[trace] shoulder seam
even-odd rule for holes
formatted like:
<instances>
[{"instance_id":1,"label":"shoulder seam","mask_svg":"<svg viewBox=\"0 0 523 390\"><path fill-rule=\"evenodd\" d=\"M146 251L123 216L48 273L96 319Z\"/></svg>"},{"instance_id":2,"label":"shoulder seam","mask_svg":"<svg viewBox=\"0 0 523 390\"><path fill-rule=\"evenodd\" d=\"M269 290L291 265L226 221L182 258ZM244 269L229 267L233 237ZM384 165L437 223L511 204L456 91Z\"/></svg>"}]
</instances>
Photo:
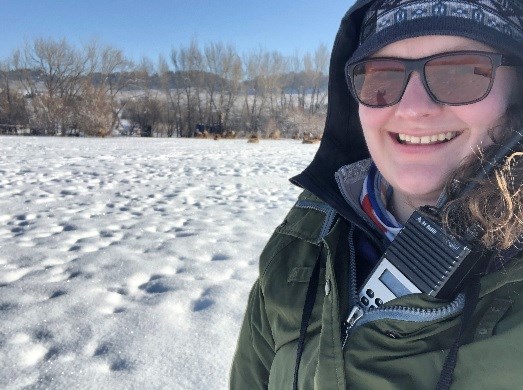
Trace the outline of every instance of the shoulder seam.
<instances>
[{"instance_id":1,"label":"shoulder seam","mask_svg":"<svg viewBox=\"0 0 523 390\"><path fill-rule=\"evenodd\" d=\"M319 236L316 241L317 244L322 241L324 237L328 234L332 226L337 213L334 208L323 202L319 202L308 200L298 200L295 205L295 207L306 209L312 209L321 212L325 214L325 218L321 229L320 230Z\"/></svg>"}]
</instances>

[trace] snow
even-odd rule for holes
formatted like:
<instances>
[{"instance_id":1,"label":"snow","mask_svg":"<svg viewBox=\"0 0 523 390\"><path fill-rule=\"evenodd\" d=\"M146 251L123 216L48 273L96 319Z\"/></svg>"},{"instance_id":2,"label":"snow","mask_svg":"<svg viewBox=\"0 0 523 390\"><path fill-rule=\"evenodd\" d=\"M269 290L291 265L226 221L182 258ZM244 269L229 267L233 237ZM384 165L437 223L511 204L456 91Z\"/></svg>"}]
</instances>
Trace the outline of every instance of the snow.
<instances>
[{"instance_id":1,"label":"snow","mask_svg":"<svg viewBox=\"0 0 523 390\"><path fill-rule=\"evenodd\" d=\"M250 288L257 275L258 256L274 228L280 223L300 192L288 179L302 170L313 157L318 145L305 145L293 140L264 141L251 145L243 140L148 139L124 138L102 139L2 137L0 153L0 389L227 389L229 369Z\"/></svg>"}]
</instances>

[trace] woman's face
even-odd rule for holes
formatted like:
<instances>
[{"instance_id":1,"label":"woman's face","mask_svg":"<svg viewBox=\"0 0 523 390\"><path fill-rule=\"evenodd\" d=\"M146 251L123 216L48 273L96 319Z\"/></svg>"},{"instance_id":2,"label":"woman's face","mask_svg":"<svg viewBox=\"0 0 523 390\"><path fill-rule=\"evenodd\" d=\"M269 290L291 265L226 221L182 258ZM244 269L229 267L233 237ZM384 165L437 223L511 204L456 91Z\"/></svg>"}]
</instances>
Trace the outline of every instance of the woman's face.
<instances>
[{"instance_id":1,"label":"woman's face","mask_svg":"<svg viewBox=\"0 0 523 390\"><path fill-rule=\"evenodd\" d=\"M500 124L509 103L509 98L516 80L515 71L508 67L498 67L491 91L487 97L476 103L459 106L445 106L432 101L425 90L417 73L412 74L401 101L395 105L383 108L371 108L360 105L359 114L366 142L372 157L381 173L394 189L393 202L417 207L428 204L434 205L442 191L447 175L456 168L464 158L477 150L477 146L490 144L489 130ZM381 57L419 58L443 52L467 50L493 51L490 47L470 39L454 36L423 36L394 42L378 51L374 56ZM449 133L454 137L447 142L430 144L398 142L398 134L414 137L436 136Z\"/></svg>"}]
</instances>

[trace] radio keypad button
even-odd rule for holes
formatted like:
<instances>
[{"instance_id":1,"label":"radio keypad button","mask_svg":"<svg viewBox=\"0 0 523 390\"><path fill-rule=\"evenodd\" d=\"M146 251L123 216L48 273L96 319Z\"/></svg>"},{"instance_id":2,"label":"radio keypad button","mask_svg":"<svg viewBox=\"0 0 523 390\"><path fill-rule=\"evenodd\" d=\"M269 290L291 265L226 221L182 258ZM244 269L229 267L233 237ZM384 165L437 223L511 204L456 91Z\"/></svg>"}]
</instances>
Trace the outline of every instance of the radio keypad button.
<instances>
[{"instance_id":1,"label":"radio keypad button","mask_svg":"<svg viewBox=\"0 0 523 390\"><path fill-rule=\"evenodd\" d=\"M362 297L360 298L362 299L360 299L362 303L366 306L370 305L369 304L369 299L364 296Z\"/></svg>"},{"instance_id":2,"label":"radio keypad button","mask_svg":"<svg viewBox=\"0 0 523 390\"><path fill-rule=\"evenodd\" d=\"M383 301L379 298L378 297L375 301L376 306L379 307L382 305L383 305Z\"/></svg>"},{"instance_id":3,"label":"radio keypad button","mask_svg":"<svg viewBox=\"0 0 523 390\"><path fill-rule=\"evenodd\" d=\"M367 296L371 298L374 298L374 291L371 289L367 289L366 292Z\"/></svg>"}]
</instances>

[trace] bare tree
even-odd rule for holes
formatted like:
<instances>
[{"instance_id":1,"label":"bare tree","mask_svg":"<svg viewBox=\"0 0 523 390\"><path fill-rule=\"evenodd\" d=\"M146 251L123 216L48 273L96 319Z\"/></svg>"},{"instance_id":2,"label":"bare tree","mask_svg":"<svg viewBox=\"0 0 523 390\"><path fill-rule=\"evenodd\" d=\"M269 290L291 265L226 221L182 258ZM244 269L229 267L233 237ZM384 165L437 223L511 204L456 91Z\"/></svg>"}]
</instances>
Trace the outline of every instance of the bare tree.
<instances>
[{"instance_id":1,"label":"bare tree","mask_svg":"<svg viewBox=\"0 0 523 390\"><path fill-rule=\"evenodd\" d=\"M313 55L307 54L304 58L304 71L308 82L310 96L309 109L308 108L310 114L314 114L319 110L325 102L327 97L327 89L322 85L326 75L328 72L329 59L330 55L327 47L322 43L316 50Z\"/></svg>"},{"instance_id":2,"label":"bare tree","mask_svg":"<svg viewBox=\"0 0 523 390\"><path fill-rule=\"evenodd\" d=\"M171 53L171 61L177 75L177 81L178 87L182 89L184 93L186 111L184 121L185 130L182 135L190 136L194 136L196 124L200 122L204 121L204 103L202 99L203 71L203 56L199 48L197 41L193 40L189 46L183 47L179 50L173 49Z\"/></svg>"},{"instance_id":3,"label":"bare tree","mask_svg":"<svg viewBox=\"0 0 523 390\"><path fill-rule=\"evenodd\" d=\"M289 80L288 86L290 91L288 108L291 109L297 108L303 111L305 110L306 99L307 95L307 83L305 82L303 68L304 58L296 52L290 59L290 74L288 78Z\"/></svg>"},{"instance_id":4,"label":"bare tree","mask_svg":"<svg viewBox=\"0 0 523 390\"><path fill-rule=\"evenodd\" d=\"M235 103L239 96L242 74L242 67L241 60L233 46L218 43L207 45L204 50L207 69L208 73L206 78L205 87L207 92L208 108L208 123L219 121L223 131L228 130L230 115Z\"/></svg>"},{"instance_id":5,"label":"bare tree","mask_svg":"<svg viewBox=\"0 0 523 390\"><path fill-rule=\"evenodd\" d=\"M21 71L21 81L32 98L34 112L32 118L32 125L52 134L59 132L64 136L68 128L74 127L74 114L81 94L82 80L86 67L87 59L77 50L68 44L65 39L57 41L52 39L36 39L31 44L27 43L23 52L15 54L14 58Z\"/></svg>"},{"instance_id":6,"label":"bare tree","mask_svg":"<svg viewBox=\"0 0 523 390\"><path fill-rule=\"evenodd\" d=\"M122 50L109 46L99 46L95 40L87 49L88 56L90 59L90 73L89 71L90 84L95 87L96 91L99 96L105 96L108 105L111 112L111 122L108 129L109 131L115 128L119 123L119 116L123 107L120 103L119 95L125 88L129 88L137 83L134 73L134 67L132 63L124 54Z\"/></svg>"},{"instance_id":7,"label":"bare tree","mask_svg":"<svg viewBox=\"0 0 523 390\"><path fill-rule=\"evenodd\" d=\"M204 47L204 52L205 70L207 71L203 78L204 84L204 88L206 92L206 108L205 123L210 124L217 121L217 120L221 122L221 114L220 114L217 102L217 96L224 83L223 76L222 61L224 46L221 44L216 44L212 43Z\"/></svg>"},{"instance_id":8,"label":"bare tree","mask_svg":"<svg viewBox=\"0 0 523 390\"><path fill-rule=\"evenodd\" d=\"M75 110L74 125L70 130L76 134L82 133L86 135L104 137L110 134L113 127L114 119L114 114L110 99L106 94L103 89L92 84L88 78L82 82L82 93L77 106Z\"/></svg>"},{"instance_id":9,"label":"bare tree","mask_svg":"<svg viewBox=\"0 0 523 390\"><path fill-rule=\"evenodd\" d=\"M282 54L276 51L264 55L267 57L266 62L267 70L264 78L265 88L268 94L270 114L273 117L278 117L281 113L281 103L280 99L284 88L283 75L287 72L288 66L288 61Z\"/></svg>"},{"instance_id":10,"label":"bare tree","mask_svg":"<svg viewBox=\"0 0 523 390\"><path fill-rule=\"evenodd\" d=\"M126 106L125 110L127 118L130 118L133 123L140 128L141 136L152 136L159 133L162 122L162 107L165 100L161 95L161 91L157 90L156 79L158 75L152 61L148 57L143 57L135 70L135 96L124 103Z\"/></svg>"},{"instance_id":11,"label":"bare tree","mask_svg":"<svg viewBox=\"0 0 523 390\"><path fill-rule=\"evenodd\" d=\"M14 54L8 63L14 70L0 68L0 121L23 122L24 116L32 128L45 134L66 134L72 131L81 132L89 135L106 136L118 125L126 103L132 105L125 114L133 117L136 126L149 128L157 135L195 136L196 124L212 125L220 124L221 130L241 130L253 133L266 132L280 132L288 136L315 127L325 116L327 93L326 83L329 53L325 45L320 45L313 53L302 56L284 57L280 52L269 52L260 48L240 57L233 46L220 43L206 44L202 51L195 39L188 45L172 50L169 61L162 56L155 65L146 57L137 65L132 64L119 49L93 41L79 49L72 46L65 40L36 39ZM18 78L13 89L13 74Z\"/></svg>"},{"instance_id":12,"label":"bare tree","mask_svg":"<svg viewBox=\"0 0 523 390\"><path fill-rule=\"evenodd\" d=\"M151 137L155 132L155 130L161 122L162 118L162 108L161 101L157 98L150 96L144 96L130 100L126 103L124 111L124 116L129 119L133 124L133 128L139 127L141 136Z\"/></svg>"},{"instance_id":13,"label":"bare tree","mask_svg":"<svg viewBox=\"0 0 523 390\"><path fill-rule=\"evenodd\" d=\"M269 65L269 59L268 54L261 49L251 52L244 58L245 71L247 80L244 83L244 112L246 121L245 125L251 133L258 133L261 129L261 120L262 114L267 105L266 81Z\"/></svg>"},{"instance_id":14,"label":"bare tree","mask_svg":"<svg viewBox=\"0 0 523 390\"><path fill-rule=\"evenodd\" d=\"M158 74L160 82L160 85L165 97L162 112L162 121L166 130L167 136L171 137L175 134L180 137L181 126L179 128L179 105L176 104L176 90L173 86L173 73L169 67L167 60L160 54L158 61Z\"/></svg>"},{"instance_id":15,"label":"bare tree","mask_svg":"<svg viewBox=\"0 0 523 390\"><path fill-rule=\"evenodd\" d=\"M12 62L10 59L0 63L0 124L7 126L12 126L11 129L16 129L16 126L27 125L29 121L26 100L18 88L14 85L13 78L14 71ZM16 133L16 131L9 131L12 133Z\"/></svg>"}]
</instances>

